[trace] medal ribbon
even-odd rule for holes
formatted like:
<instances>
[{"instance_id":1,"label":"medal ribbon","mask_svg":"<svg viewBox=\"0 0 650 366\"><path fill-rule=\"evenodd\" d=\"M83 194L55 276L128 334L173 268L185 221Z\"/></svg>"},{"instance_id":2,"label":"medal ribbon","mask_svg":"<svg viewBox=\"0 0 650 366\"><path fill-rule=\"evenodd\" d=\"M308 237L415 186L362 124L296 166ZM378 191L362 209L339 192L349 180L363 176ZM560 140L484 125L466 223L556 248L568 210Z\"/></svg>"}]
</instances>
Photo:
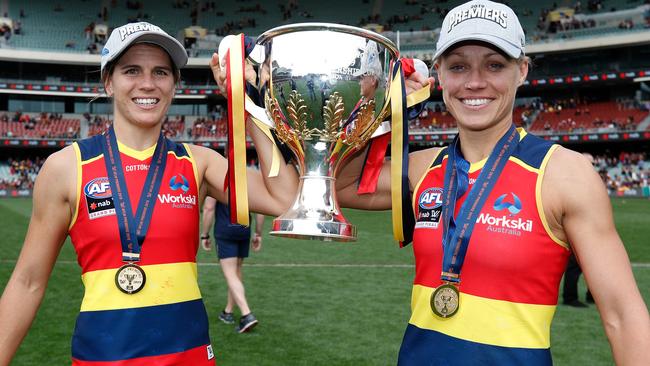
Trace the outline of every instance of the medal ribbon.
<instances>
[{"instance_id":1,"label":"medal ribbon","mask_svg":"<svg viewBox=\"0 0 650 366\"><path fill-rule=\"evenodd\" d=\"M467 190L469 185L468 174L470 163L461 157L459 136L457 135L450 145L444 179L443 224L443 258L441 278L444 281L460 284L460 273L473 229L481 209L510 156L514 151L519 141L518 132L512 124L510 129L496 144L479 176L462 205L456 218L454 218L455 203Z\"/></svg>"},{"instance_id":2,"label":"medal ribbon","mask_svg":"<svg viewBox=\"0 0 650 366\"><path fill-rule=\"evenodd\" d=\"M403 71L401 65L401 61L397 60L392 66L392 76L390 90L391 116L391 186L392 218L394 238L400 242L400 247L412 242L412 234L415 220L410 198L410 190L408 178L408 164L409 142L406 95Z\"/></svg>"},{"instance_id":3,"label":"medal ribbon","mask_svg":"<svg viewBox=\"0 0 650 366\"><path fill-rule=\"evenodd\" d=\"M226 57L226 66L227 78L226 82L228 101L228 140L227 144L228 152L229 202L231 223L235 223L248 226L249 222L246 164L246 142L245 123L246 119L245 104L245 38L243 34L239 34L231 44Z\"/></svg>"},{"instance_id":4,"label":"medal ribbon","mask_svg":"<svg viewBox=\"0 0 650 366\"><path fill-rule=\"evenodd\" d=\"M133 214L131 203L129 197L114 129L112 125L101 141L104 154L104 159L111 190L116 201L115 206L122 248L123 262L139 261L140 253L151 219L156 198L158 194L166 164L166 158L167 152L166 141L161 133L158 138L157 144L151 161L135 216Z\"/></svg>"}]
</instances>

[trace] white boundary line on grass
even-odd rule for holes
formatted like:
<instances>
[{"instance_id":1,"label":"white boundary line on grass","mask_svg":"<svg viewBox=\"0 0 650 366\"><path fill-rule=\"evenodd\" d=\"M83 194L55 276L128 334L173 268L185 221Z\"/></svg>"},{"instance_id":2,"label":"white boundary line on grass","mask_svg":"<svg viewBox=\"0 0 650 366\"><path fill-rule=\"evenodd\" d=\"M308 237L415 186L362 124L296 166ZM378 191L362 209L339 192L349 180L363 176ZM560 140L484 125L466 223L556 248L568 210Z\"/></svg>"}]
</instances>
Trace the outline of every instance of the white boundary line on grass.
<instances>
[{"instance_id":1,"label":"white boundary line on grass","mask_svg":"<svg viewBox=\"0 0 650 366\"><path fill-rule=\"evenodd\" d=\"M271 267L286 268L314 268L318 267L327 268L413 268L414 264L343 264L311 263L245 263L246 266L257 267L266 267L273 268ZM632 268L650 268L650 263L632 263ZM219 266L219 263L215 262L199 262L197 266ZM77 261L63 260L58 260L56 264L77 264ZM1 259L0 263L9 264L15 264L17 260L11 259Z\"/></svg>"}]
</instances>

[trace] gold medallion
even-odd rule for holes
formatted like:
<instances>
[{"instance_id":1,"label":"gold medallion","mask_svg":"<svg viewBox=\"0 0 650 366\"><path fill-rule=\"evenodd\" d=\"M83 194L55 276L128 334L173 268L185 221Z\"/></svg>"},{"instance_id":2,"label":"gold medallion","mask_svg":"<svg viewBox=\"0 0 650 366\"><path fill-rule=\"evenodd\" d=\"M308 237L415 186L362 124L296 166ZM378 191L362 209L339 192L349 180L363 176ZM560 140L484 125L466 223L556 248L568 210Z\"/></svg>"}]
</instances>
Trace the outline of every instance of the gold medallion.
<instances>
[{"instance_id":1,"label":"gold medallion","mask_svg":"<svg viewBox=\"0 0 650 366\"><path fill-rule=\"evenodd\" d=\"M124 265L117 270L115 277L115 283L118 288L123 292L127 294L133 294L138 292L144 287L146 280L146 276L144 270L139 266L133 263L129 263Z\"/></svg>"},{"instance_id":2,"label":"gold medallion","mask_svg":"<svg viewBox=\"0 0 650 366\"><path fill-rule=\"evenodd\" d=\"M430 305L433 313L442 318L449 318L456 314L459 308L459 292L457 287L451 284L447 283L438 287L432 294L430 301Z\"/></svg>"}]
</instances>

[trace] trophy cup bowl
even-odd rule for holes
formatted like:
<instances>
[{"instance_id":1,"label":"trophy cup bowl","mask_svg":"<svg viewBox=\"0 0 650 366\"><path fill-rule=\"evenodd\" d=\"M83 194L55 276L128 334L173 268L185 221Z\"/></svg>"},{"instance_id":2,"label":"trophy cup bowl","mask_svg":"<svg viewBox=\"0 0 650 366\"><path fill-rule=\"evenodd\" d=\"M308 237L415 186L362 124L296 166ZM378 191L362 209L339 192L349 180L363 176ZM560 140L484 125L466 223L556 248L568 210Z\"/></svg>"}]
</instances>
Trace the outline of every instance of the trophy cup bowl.
<instances>
[{"instance_id":1,"label":"trophy cup bowl","mask_svg":"<svg viewBox=\"0 0 650 366\"><path fill-rule=\"evenodd\" d=\"M345 159L364 147L388 114L391 68L398 55L397 47L388 39L376 33L356 27L323 23L305 23L276 27L262 34L256 42L264 48L264 59L261 65L259 88L262 92L268 117L273 122L277 139L289 147L295 156L300 176L298 194L291 208L273 221L271 235L285 237L331 241L356 241L356 228L343 215L336 200L335 182L337 170Z\"/></svg>"}]
</instances>

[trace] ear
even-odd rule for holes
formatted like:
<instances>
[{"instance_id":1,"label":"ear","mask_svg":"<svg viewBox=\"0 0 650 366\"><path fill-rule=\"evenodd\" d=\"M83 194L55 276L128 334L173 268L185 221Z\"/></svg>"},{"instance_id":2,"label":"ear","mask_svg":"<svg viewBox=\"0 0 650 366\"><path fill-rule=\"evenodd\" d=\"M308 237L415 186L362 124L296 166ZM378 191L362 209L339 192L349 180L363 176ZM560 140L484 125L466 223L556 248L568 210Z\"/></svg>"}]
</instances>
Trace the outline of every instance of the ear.
<instances>
[{"instance_id":1,"label":"ear","mask_svg":"<svg viewBox=\"0 0 650 366\"><path fill-rule=\"evenodd\" d=\"M519 63L520 76L518 82L518 86L519 86L523 85L527 77L527 76L529 69L529 62L527 58L525 60Z\"/></svg>"},{"instance_id":2,"label":"ear","mask_svg":"<svg viewBox=\"0 0 650 366\"><path fill-rule=\"evenodd\" d=\"M444 88L444 79L442 69L440 66L439 62L435 62L437 63L434 63L433 68L435 70L436 74L437 77L434 77L434 79L437 79L439 84L441 88Z\"/></svg>"},{"instance_id":3,"label":"ear","mask_svg":"<svg viewBox=\"0 0 650 366\"><path fill-rule=\"evenodd\" d=\"M113 93L111 80L110 79L106 81L105 86L105 92L108 97L112 97Z\"/></svg>"}]
</instances>

